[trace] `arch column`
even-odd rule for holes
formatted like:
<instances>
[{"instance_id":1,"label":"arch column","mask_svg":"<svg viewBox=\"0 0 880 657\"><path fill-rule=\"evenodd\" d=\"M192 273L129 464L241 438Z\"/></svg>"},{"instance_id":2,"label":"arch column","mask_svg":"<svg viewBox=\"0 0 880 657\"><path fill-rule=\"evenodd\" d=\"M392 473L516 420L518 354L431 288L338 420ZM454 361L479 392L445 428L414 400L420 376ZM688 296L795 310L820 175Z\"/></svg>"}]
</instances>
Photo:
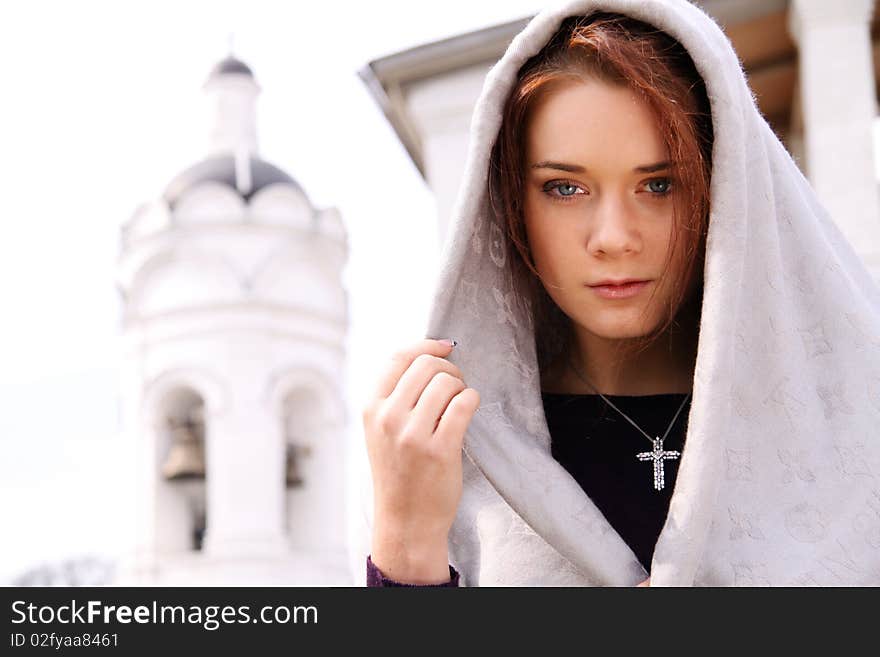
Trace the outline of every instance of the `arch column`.
<instances>
[{"instance_id":1,"label":"arch column","mask_svg":"<svg viewBox=\"0 0 880 657\"><path fill-rule=\"evenodd\" d=\"M789 11L788 28L799 49L799 92L804 125L804 143L807 174L820 199L846 237L866 263L876 279L880 280L880 194L874 166L873 125L877 112L870 32L873 0L792 0Z\"/></svg>"},{"instance_id":2,"label":"arch column","mask_svg":"<svg viewBox=\"0 0 880 657\"><path fill-rule=\"evenodd\" d=\"M207 494L208 517L204 545L205 553L213 557L272 557L286 554L288 547L283 530L283 456L280 432L276 421L254 400L240 394L223 414L212 417L209 423L206 443L209 472Z\"/></svg>"}]
</instances>

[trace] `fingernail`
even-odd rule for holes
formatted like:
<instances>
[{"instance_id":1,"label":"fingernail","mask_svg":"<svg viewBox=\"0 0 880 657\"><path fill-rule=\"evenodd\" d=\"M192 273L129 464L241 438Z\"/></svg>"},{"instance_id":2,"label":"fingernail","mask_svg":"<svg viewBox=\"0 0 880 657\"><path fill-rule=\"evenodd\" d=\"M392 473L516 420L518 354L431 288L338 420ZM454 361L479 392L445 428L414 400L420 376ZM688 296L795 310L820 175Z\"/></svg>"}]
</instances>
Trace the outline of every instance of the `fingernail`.
<instances>
[{"instance_id":1,"label":"fingernail","mask_svg":"<svg viewBox=\"0 0 880 657\"><path fill-rule=\"evenodd\" d=\"M438 341L449 346L454 347L457 345L457 341L448 338L444 338L439 340Z\"/></svg>"}]
</instances>

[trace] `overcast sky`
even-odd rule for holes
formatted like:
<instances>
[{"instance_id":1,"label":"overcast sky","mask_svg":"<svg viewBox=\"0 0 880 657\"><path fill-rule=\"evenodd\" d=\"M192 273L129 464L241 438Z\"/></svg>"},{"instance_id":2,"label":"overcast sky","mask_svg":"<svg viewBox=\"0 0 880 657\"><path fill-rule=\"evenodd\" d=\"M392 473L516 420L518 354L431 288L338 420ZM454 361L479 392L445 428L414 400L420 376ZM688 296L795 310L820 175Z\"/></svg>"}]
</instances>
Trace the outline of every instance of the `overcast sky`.
<instances>
[{"instance_id":1,"label":"overcast sky","mask_svg":"<svg viewBox=\"0 0 880 657\"><path fill-rule=\"evenodd\" d=\"M0 5L0 65L4 94L0 124L2 196L0 254L0 439L4 451L0 461L0 583L42 562L95 554L113 557L124 548L131 522L126 473L120 466L125 450L118 436L117 362L120 307L113 277L121 227L140 203L156 197L175 174L206 154L207 113L201 88L214 64L226 55L231 32L236 55L251 66L263 91L258 101L258 133L261 155L296 177L317 207L338 206L349 234L351 254L344 278L350 296L349 393L353 422L359 422L357 410L386 354L422 335L439 247L433 201L428 189L355 72L371 60L407 48L535 13L544 3L524 0L454 0L427 4L381 0L369 2L80 2L5 2Z\"/></svg>"}]
</instances>

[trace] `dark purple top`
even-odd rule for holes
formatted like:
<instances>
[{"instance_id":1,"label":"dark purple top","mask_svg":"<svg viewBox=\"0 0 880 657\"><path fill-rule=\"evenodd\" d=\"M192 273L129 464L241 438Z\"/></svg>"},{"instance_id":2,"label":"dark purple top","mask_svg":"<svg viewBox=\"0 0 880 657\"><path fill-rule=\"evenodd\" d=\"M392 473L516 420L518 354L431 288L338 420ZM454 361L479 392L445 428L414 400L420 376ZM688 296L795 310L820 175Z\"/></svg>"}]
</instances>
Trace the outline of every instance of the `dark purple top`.
<instances>
[{"instance_id":1,"label":"dark purple top","mask_svg":"<svg viewBox=\"0 0 880 657\"><path fill-rule=\"evenodd\" d=\"M661 490L655 490L653 460L640 460L636 454L652 451L652 442L598 395L575 395L543 392L542 396L551 442L551 455L577 480L581 487L633 551L646 570L650 571L654 548L665 521L678 470L679 458L663 460L664 485ZM642 396L605 396L652 437L663 437L686 395L671 393ZM689 397L663 444L663 450L682 452L691 402ZM386 579L367 556L367 586L420 586ZM450 582L429 586L459 586L459 574L450 563Z\"/></svg>"},{"instance_id":2,"label":"dark purple top","mask_svg":"<svg viewBox=\"0 0 880 657\"><path fill-rule=\"evenodd\" d=\"M367 555L367 587L455 587L459 586L459 574L450 563L449 565L450 579L448 582L436 584L427 584L423 585L398 582L387 578L383 574L373 563L371 559L371 555Z\"/></svg>"}]
</instances>

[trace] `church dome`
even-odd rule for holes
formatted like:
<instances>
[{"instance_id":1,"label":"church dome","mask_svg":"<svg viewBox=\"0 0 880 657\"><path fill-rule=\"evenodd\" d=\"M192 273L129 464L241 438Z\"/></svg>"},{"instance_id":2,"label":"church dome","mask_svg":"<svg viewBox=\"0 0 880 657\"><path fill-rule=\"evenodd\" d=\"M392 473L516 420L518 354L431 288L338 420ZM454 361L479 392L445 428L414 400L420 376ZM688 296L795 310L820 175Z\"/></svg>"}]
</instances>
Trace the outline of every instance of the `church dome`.
<instances>
[{"instance_id":1,"label":"church dome","mask_svg":"<svg viewBox=\"0 0 880 657\"><path fill-rule=\"evenodd\" d=\"M276 183L285 183L294 187L305 196L301 187L292 177L281 169L257 157L249 156L251 185L246 193L239 192L236 183L236 173L235 158L231 153L207 158L182 171L166 187L163 197L169 207L173 209L178 200L190 189L204 182L215 182L227 185L247 201L262 189Z\"/></svg>"},{"instance_id":2,"label":"church dome","mask_svg":"<svg viewBox=\"0 0 880 657\"><path fill-rule=\"evenodd\" d=\"M211 73L211 76L233 73L244 74L253 77L253 72L245 63L230 55L225 58L215 65Z\"/></svg>"}]
</instances>

